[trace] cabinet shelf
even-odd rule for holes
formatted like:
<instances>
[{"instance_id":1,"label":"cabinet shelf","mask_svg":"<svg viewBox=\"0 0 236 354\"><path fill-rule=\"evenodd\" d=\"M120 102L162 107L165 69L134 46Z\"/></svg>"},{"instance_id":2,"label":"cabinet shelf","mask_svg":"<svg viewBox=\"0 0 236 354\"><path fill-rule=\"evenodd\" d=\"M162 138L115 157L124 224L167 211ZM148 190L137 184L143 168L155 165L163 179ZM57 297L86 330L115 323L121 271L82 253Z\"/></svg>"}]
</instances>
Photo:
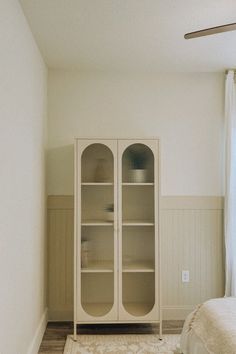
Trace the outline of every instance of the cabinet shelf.
<instances>
[{"instance_id":1,"label":"cabinet shelf","mask_svg":"<svg viewBox=\"0 0 236 354\"><path fill-rule=\"evenodd\" d=\"M111 261L91 261L88 265L87 267L82 267L81 270L82 273L112 273L113 271L113 262Z\"/></svg>"},{"instance_id":2,"label":"cabinet shelf","mask_svg":"<svg viewBox=\"0 0 236 354\"><path fill-rule=\"evenodd\" d=\"M154 186L154 183L149 182L143 183L139 183L127 182L123 182L122 185L125 186Z\"/></svg>"},{"instance_id":3,"label":"cabinet shelf","mask_svg":"<svg viewBox=\"0 0 236 354\"><path fill-rule=\"evenodd\" d=\"M85 220L87 221L82 221L81 226L113 226L114 224L115 223L111 221L95 220Z\"/></svg>"},{"instance_id":4,"label":"cabinet shelf","mask_svg":"<svg viewBox=\"0 0 236 354\"><path fill-rule=\"evenodd\" d=\"M123 226L153 226L155 225L153 221L132 220L124 220L122 223Z\"/></svg>"},{"instance_id":5,"label":"cabinet shelf","mask_svg":"<svg viewBox=\"0 0 236 354\"><path fill-rule=\"evenodd\" d=\"M154 267L153 262L147 261L134 261L126 263L124 261L122 271L127 273L130 272L137 273L150 272L150 273L155 271Z\"/></svg>"},{"instance_id":6,"label":"cabinet shelf","mask_svg":"<svg viewBox=\"0 0 236 354\"><path fill-rule=\"evenodd\" d=\"M111 186L114 184L111 182L82 182L81 185L84 186Z\"/></svg>"}]
</instances>

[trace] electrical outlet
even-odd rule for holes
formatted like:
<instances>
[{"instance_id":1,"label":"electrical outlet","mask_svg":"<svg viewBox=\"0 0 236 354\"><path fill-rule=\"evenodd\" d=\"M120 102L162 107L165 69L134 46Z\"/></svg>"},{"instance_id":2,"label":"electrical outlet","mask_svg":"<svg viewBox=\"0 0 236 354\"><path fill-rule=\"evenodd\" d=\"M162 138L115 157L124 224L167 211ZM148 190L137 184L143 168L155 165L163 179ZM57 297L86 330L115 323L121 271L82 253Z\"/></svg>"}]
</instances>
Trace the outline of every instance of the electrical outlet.
<instances>
[{"instance_id":1,"label":"electrical outlet","mask_svg":"<svg viewBox=\"0 0 236 354\"><path fill-rule=\"evenodd\" d=\"M189 270L182 270L182 282L185 283L185 282L189 282Z\"/></svg>"}]
</instances>

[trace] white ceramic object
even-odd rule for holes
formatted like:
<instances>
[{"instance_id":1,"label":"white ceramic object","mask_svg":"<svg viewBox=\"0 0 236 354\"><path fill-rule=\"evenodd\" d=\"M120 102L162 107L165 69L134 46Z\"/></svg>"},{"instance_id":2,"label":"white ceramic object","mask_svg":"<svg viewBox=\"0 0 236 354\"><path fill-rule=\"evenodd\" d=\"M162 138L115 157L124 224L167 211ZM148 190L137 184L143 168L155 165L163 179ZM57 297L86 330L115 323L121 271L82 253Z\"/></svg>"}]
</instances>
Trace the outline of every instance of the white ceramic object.
<instances>
[{"instance_id":1,"label":"white ceramic object","mask_svg":"<svg viewBox=\"0 0 236 354\"><path fill-rule=\"evenodd\" d=\"M145 169L132 169L131 171L130 169L131 182L136 183L145 183L146 181L147 170Z\"/></svg>"}]
</instances>

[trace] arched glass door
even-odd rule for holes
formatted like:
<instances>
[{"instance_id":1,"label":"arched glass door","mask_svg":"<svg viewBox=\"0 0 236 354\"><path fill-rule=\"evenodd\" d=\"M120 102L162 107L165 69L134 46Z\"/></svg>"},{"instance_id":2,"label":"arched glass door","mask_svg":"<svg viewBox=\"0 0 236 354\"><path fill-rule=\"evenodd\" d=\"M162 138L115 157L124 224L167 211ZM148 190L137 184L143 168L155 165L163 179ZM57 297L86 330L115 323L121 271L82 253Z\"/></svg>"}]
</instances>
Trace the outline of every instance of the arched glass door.
<instances>
[{"instance_id":1,"label":"arched glass door","mask_svg":"<svg viewBox=\"0 0 236 354\"><path fill-rule=\"evenodd\" d=\"M95 143L87 146L83 151L81 157L81 184L80 188L81 194L81 219L80 242L81 265L80 282L80 300L82 308L86 314L95 318L101 318L107 315L112 309L114 305L115 289L115 267L114 263L116 258L114 249L115 241L114 225L115 221L114 204L115 204L114 193L114 155L110 148L104 144L100 143Z\"/></svg>"},{"instance_id":2,"label":"arched glass door","mask_svg":"<svg viewBox=\"0 0 236 354\"><path fill-rule=\"evenodd\" d=\"M155 251L156 247L155 240L155 172L154 155L151 149L146 145L142 143L135 143L129 145L123 149L121 160L121 172L120 176L121 182L121 200L122 200L120 212L121 216L121 236L120 244L121 252L121 276L122 290L121 292L123 311L122 319L135 318L143 318L149 314L154 307L156 298L155 293L156 285L155 262Z\"/></svg>"}]
</instances>

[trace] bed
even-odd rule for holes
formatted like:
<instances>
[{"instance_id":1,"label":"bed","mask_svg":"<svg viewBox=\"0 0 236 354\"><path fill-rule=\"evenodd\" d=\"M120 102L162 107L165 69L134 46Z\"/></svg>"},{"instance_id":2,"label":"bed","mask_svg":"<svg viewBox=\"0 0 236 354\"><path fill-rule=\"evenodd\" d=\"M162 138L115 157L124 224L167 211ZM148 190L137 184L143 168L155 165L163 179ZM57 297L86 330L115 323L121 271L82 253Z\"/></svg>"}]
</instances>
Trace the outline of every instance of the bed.
<instances>
[{"instance_id":1,"label":"bed","mask_svg":"<svg viewBox=\"0 0 236 354\"><path fill-rule=\"evenodd\" d=\"M187 354L236 354L236 297L230 297L228 298L224 298L212 299L198 306L186 319L181 336L180 345L180 353Z\"/></svg>"}]
</instances>

